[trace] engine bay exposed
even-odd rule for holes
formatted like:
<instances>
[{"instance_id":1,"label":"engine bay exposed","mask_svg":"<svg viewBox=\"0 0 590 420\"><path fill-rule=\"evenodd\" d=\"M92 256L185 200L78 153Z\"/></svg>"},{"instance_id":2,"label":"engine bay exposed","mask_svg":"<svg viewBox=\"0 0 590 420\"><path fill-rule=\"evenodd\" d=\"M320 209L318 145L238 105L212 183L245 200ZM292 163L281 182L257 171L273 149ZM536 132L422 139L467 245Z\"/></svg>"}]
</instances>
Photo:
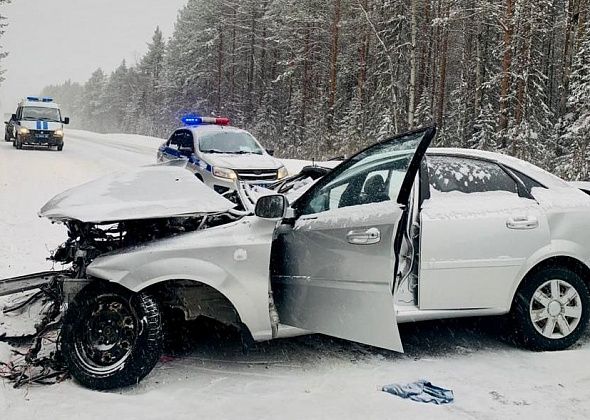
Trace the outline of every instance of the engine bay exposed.
<instances>
[{"instance_id":1,"label":"engine bay exposed","mask_svg":"<svg viewBox=\"0 0 590 420\"><path fill-rule=\"evenodd\" d=\"M57 263L64 265L72 264L72 270L75 274L74 278L86 278L86 267L98 256L125 248L137 246L152 241L225 224L240 218L240 214L227 212L218 214L154 219L129 220L113 223L102 224L98 223L88 223L72 220L64 222L68 232L68 239L53 252L49 259Z\"/></svg>"}]
</instances>

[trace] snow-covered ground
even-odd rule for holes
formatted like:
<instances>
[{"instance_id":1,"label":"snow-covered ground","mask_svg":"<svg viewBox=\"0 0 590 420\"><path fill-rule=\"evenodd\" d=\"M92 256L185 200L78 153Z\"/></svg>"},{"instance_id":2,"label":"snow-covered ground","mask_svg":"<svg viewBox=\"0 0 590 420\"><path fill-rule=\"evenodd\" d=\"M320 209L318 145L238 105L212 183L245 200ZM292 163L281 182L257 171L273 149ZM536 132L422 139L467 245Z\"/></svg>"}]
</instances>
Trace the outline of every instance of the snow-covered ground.
<instances>
[{"instance_id":1,"label":"snow-covered ground","mask_svg":"<svg viewBox=\"0 0 590 420\"><path fill-rule=\"evenodd\" d=\"M155 419L232 418L333 419L446 418L493 419L521 418L550 419L590 419L590 340L587 336L582 344L569 351L550 353L534 353L521 350L501 340L503 330L496 320L462 320L403 325L401 331L407 353L397 354L322 336L310 336L259 344L244 355L238 339L230 336L193 345L186 355L165 358L145 380L135 387L114 392L102 393L87 390L70 381L52 386L36 386L15 391L9 383L0 383L0 419L91 419L122 418ZM162 140L130 135L105 135L69 130L63 152L40 150L16 150L8 143L0 142L0 278L51 268L44 259L65 237L64 228L37 217L36 212L51 197L65 189L114 171L154 162L156 148ZM380 387L388 383L413 381L422 378L454 391L456 402L446 406L435 406L406 401L380 391ZM0 333L12 332L24 322L0 317ZM0 341L0 360L5 360L11 348ZM293 172L305 162L293 161L286 164Z\"/></svg>"}]
</instances>

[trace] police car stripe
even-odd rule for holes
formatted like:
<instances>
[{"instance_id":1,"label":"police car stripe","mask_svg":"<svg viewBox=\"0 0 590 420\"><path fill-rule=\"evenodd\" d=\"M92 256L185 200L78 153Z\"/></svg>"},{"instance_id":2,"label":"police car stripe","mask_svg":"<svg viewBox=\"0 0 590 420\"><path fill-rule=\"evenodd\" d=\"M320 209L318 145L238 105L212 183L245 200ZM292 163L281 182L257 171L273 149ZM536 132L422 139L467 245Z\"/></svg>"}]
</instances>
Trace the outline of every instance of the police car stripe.
<instances>
[{"instance_id":1,"label":"police car stripe","mask_svg":"<svg viewBox=\"0 0 590 420\"><path fill-rule=\"evenodd\" d=\"M41 129L41 121L36 121L36 129L39 130Z\"/></svg>"},{"instance_id":2,"label":"police car stripe","mask_svg":"<svg viewBox=\"0 0 590 420\"><path fill-rule=\"evenodd\" d=\"M47 121L43 121L43 129L46 130L48 129L48 123Z\"/></svg>"}]
</instances>

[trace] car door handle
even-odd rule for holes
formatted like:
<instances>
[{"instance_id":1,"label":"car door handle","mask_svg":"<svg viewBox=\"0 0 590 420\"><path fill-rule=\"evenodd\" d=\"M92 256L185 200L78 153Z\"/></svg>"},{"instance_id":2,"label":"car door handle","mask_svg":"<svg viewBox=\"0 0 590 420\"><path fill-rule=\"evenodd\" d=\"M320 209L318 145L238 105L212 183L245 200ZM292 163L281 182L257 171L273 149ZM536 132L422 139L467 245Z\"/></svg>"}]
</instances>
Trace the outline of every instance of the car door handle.
<instances>
[{"instance_id":1,"label":"car door handle","mask_svg":"<svg viewBox=\"0 0 590 420\"><path fill-rule=\"evenodd\" d=\"M514 216L509 218L506 222L507 228L512 229L518 229L523 230L534 229L539 226L539 222L537 218L533 216Z\"/></svg>"},{"instance_id":2,"label":"car door handle","mask_svg":"<svg viewBox=\"0 0 590 420\"><path fill-rule=\"evenodd\" d=\"M354 230L349 232L346 236L347 240L350 244L359 245L364 245L375 244L379 242L381 237L379 229L373 227L366 230Z\"/></svg>"}]
</instances>

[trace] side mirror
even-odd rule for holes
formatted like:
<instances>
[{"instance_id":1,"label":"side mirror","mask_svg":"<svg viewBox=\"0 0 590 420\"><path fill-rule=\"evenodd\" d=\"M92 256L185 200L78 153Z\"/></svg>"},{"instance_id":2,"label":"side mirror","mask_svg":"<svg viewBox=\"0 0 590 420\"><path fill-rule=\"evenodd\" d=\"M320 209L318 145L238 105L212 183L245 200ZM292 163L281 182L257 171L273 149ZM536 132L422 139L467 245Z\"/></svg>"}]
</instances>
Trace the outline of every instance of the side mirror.
<instances>
[{"instance_id":1,"label":"side mirror","mask_svg":"<svg viewBox=\"0 0 590 420\"><path fill-rule=\"evenodd\" d=\"M266 149L267 153L271 156L274 156L275 152L275 150L273 149Z\"/></svg>"},{"instance_id":2,"label":"side mirror","mask_svg":"<svg viewBox=\"0 0 590 420\"><path fill-rule=\"evenodd\" d=\"M63 120L63 124L69 125L68 124L70 123L70 119L69 117L65 117Z\"/></svg>"},{"instance_id":3,"label":"side mirror","mask_svg":"<svg viewBox=\"0 0 590 420\"><path fill-rule=\"evenodd\" d=\"M286 212L288 206L287 199L282 195L277 194L275 195L271 195L263 196L259 198L256 204L255 211L256 216L266 219L276 219L283 218Z\"/></svg>"},{"instance_id":4,"label":"side mirror","mask_svg":"<svg viewBox=\"0 0 590 420\"><path fill-rule=\"evenodd\" d=\"M17 115L16 114L12 114L11 119L15 121L17 120Z\"/></svg>"}]
</instances>

